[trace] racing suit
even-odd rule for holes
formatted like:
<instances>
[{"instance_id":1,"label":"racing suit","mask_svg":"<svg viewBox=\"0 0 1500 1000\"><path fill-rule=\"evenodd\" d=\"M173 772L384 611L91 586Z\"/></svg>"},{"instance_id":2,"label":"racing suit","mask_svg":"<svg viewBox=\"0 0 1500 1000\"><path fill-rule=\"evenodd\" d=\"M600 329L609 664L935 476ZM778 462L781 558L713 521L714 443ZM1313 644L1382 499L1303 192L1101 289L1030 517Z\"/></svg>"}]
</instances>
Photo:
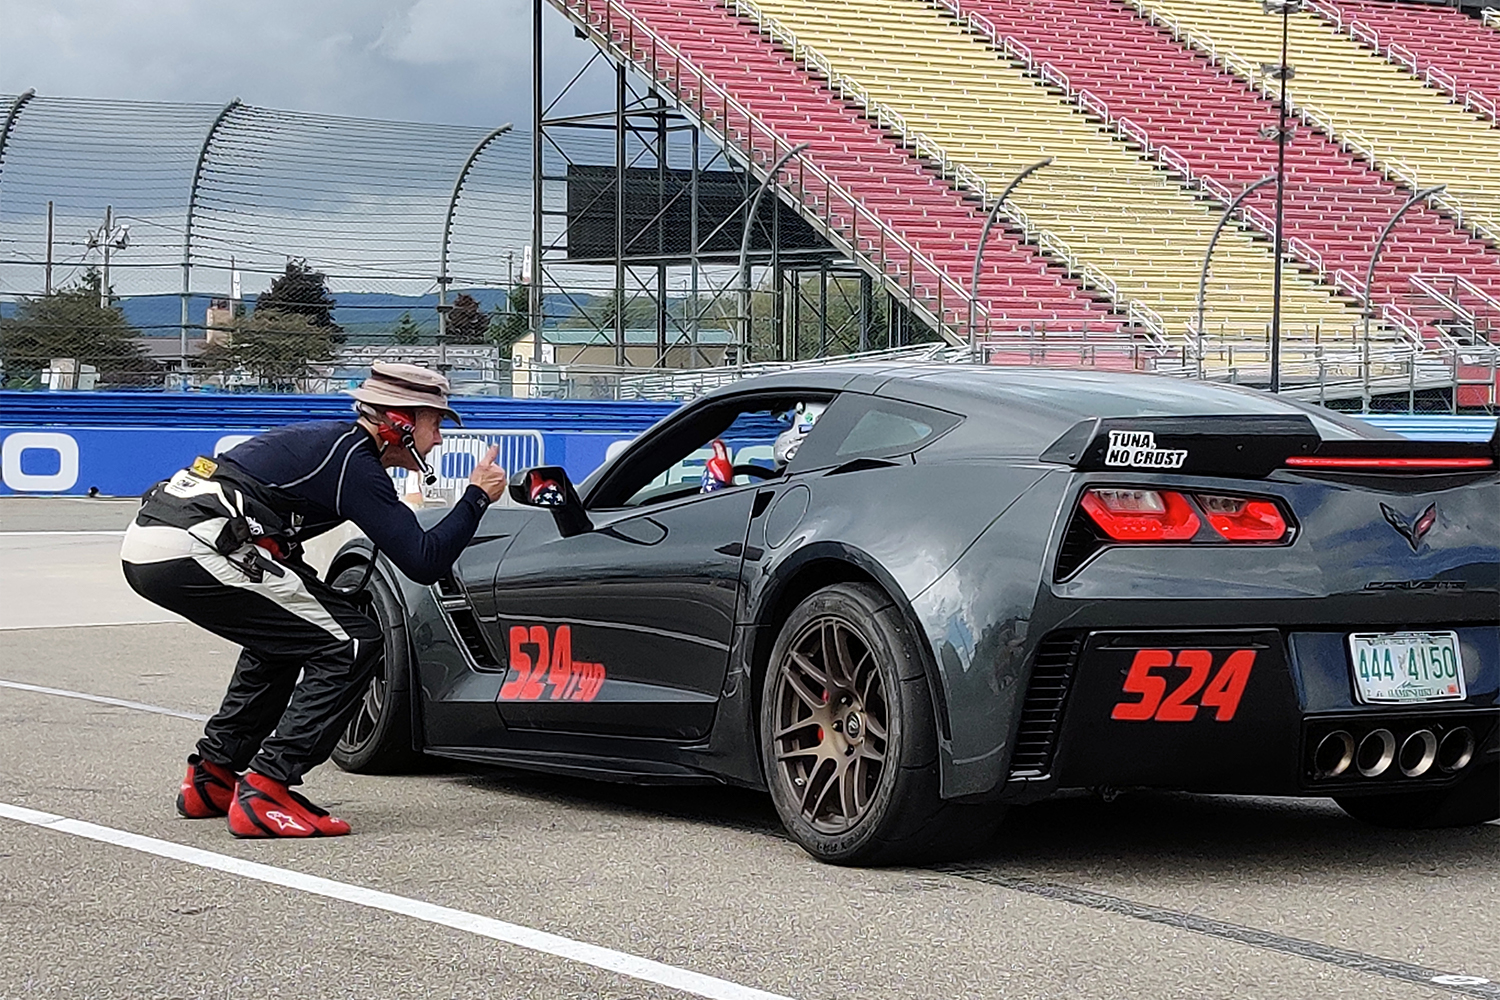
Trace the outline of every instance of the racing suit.
<instances>
[{"instance_id":1,"label":"racing suit","mask_svg":"<svg viewBox=\"0 0 1500 1000\"><path fill-rule=\"evenodd\" d=\"M247 767L290 786L330 756L384 651L380 628L351 598L322 582L300 556L301 543L347 520L353 522L408 578L430 584L446 573L474 533L489 499L483 490L471 484L442 521L425 532L381 465L379 445L361 425L346 420L293 424L255 437L212 459L202 458L150 489L126 534L121 553L125 578L139 595L244 648L219 711L208 722L197 752L206 760L240 771Z\"/></svg>"}]
</instances>

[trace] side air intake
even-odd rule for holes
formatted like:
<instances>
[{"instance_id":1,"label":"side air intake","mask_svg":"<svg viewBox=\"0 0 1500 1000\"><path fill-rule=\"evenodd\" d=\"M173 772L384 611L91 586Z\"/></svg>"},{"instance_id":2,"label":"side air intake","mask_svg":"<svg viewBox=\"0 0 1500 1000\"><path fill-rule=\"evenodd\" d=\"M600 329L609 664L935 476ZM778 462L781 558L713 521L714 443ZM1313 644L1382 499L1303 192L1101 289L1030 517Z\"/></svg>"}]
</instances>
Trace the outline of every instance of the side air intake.
<instances>
[{"instance_id":1,"label":"side air intake","mask_svg":"<svg viewBox=\"0 0 1500 1000\"><path fill-rule=\"evenodd\" d=\"M460 640L477 667L486 670L499 670L500 666L485 643L478 622L465 594L451 574L447 574L437 582L436 589L439 596L439 604L451 622Z\"/></svg>"},{"instance_id":2,"label":"side air intake","mask_svg":"<svg viewBox=\"0 0 1500 1000\"><path fill-rule=\"evenodd\" d=\"M1010 763L1009 778L1024 780L1046 777L1050 773L1065 704L1079 654L1083 644L1084 634L1069 632L1049 635L1038 646L1016 736L1015 746Z\"/></svg>"}]
</instances>

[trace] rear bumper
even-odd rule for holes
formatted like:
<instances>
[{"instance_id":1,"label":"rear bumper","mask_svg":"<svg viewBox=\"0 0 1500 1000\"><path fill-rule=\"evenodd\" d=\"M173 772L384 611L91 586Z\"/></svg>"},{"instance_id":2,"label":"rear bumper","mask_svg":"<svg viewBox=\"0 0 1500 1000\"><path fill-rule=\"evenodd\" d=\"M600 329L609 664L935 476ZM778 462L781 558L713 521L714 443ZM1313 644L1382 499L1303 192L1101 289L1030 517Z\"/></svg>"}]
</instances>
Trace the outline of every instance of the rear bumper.
<instances>
[{"instance_id":1,"label":"rear bumper","mask_svg":"<svg viewBox=\"0 0 1500 1000\"><path fill-rule=\"evenodd\" d=\"M1275 628L1212 630L1108 630L1055 633L1039 645L1012 751L1004 798L1023 802L1066 787L1146 787L1240 794L1323 795L1440 787L1460 780L1475 766L1500 754L1500 630L1493 626L1459 626L1467 695L1464 701L1415 706L1360 705L1355 701L1345 630L1292 631ZM1342 761L1346 741L1357 760ZM1380 763L1388 743L1395 758Z\"/></svg>"}]
</instances>

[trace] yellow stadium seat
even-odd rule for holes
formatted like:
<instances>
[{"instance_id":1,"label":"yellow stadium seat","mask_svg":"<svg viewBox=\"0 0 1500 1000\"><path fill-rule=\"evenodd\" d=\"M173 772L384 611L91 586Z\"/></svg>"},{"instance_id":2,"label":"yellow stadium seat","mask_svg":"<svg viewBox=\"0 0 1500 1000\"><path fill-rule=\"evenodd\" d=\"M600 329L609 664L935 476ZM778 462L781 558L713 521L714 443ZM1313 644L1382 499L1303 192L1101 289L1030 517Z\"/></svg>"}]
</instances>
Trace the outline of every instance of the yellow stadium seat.
<instances>
[{"instance_id":1,"label":"yellow stadium seat","mask_svg":"<svg viewBox=\"0 0 1500 1000\"><path fill-rule=\"evenodd\" d=\"M1500 235L1500 130L1487 120L1453 103L1448 97L1309 12L1291 15L1287 60L1295 71L1286 91L1294 107L1307 109L1331 128L1332 134L1407 182L1422 187L1446 183L1446 197L1493 240ZM1173 26L1187 43L1234 55L1229 67L1252 81L1260 64L1281 61L1281 17L1264 13L1258 0L1132 0L1140 11Z\"/></svg>"},{"instance_id":2,"label":"yellow stadium seat","mask_svg":"<svg viewBox=\"0 0 1500 1000\"><path fill-rule=\"evenodd\" d=\"M1173 177L1147 164L1133 151L938 10L920 0L755 0L755 6L828 61L833 71L854 80L876 101L904 117L908 127L938 143L949 158L970 167L995 193L1028 164L1048 155L1055 161L1026 180L1011 198L1033 224L1062 241L1075 259L1093 266L1115 283L1121 302L1139 302L1160 316L1174 340L1188 332L1195 321L1200 264L1221 209L1188 193ZM1215 249L1207 295L1209 332L1229 339L1264 338L1272 308L1273 253L1268 243L1230 226ZM1283 281L1283 331L1288 338L1350 343L1360 322L1357 308L1296 268L1287 267Z\"/></svg>"}]
</instances>

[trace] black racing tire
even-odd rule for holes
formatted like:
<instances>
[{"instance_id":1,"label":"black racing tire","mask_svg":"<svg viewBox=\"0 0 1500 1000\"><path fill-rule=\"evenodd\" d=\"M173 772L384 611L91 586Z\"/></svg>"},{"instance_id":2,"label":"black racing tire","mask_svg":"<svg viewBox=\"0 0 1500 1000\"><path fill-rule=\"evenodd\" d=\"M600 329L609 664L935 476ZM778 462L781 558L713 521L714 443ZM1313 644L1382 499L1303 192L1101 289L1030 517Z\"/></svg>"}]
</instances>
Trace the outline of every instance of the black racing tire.
<instances>
[{"instance_id":1,"label":"black racing tire","mask_svg":"<svg viewBox=\"0 0 1500 1000\"><path fill-rule=\"evenodd\" d=\"M388 774L408 772L419 768L424 757L413 747L411 716L410 652L400 600L377 571L370 576L366 588L370 597L367 609L379 624L384 637L385 649L360 704L346 726L331 756L335 764L345 771L368 774ZM357 586L367 573L363 563L344 569L331 583L336 589L349 590Z\"/></svg>"},{"instance_id":2,"label":"black racing tire","mask_svg":"<svg viewBox=\"0 0 1500 1000\"><path fill-rule=\"evenodd\" d=\"M1492 762L1478 767L1459 783L1445 789L1366 796L1336 796L1335 801L1347 813L1356 819L1375 826L1411 829L1449 828L1476 825L1500 819L1500 762Z\"/></svg>"},{"instance_id":3,"label":"black racing tire","mask_svg":"<svg viewBox=\"0 0 1500 1000\"><path fill-rule=\"evenodd\" d=\"M1003 806L958 804L941 799L939 783L938 744L933 700L915 636L890 598L876 586L845 582L819 590L803 601L787 618L774 645L762 687L759 727L763 772L778 815L792 839L819 861L844 865L920 863L959 858L979 851L992 837L1003 815Z\"/></svg>"}]
</instances>

